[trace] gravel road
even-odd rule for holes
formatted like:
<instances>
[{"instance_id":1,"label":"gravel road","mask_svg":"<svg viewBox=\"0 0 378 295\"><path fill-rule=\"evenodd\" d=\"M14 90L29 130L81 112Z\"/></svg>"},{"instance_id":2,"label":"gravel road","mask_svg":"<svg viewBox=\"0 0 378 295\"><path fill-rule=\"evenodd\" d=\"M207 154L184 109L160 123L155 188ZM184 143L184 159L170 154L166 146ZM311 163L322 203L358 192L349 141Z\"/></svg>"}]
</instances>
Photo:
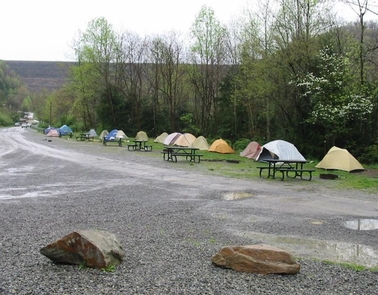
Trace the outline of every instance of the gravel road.
<instances>
[{"instance_id":1,"label":"gravel road","mask_svg":"<svg viewBox=\"0 0 378 295\"><path fill-rule=\"evenodd\" d=\"M363 229L367 222L373 227L378 224L378 210L377 195L348 190L332 189L325 180L315 179L311 182L296 180L285 181L261 179L234 179L209 175L202 163L191 165L187 162L170 163L163 161L160 153L153 151L148 153L127 151L127 147L105 146L99 143L78 142L72 139L47 138L35 130L14 127L0 129L0 294L228 294L378 294L378 272L356 271L328 261L353 263L370 267L378 267L378 244L377 229L357 230L356 223ZM56 265L39 253L40 248L78 229L102 229L116 234L126 253L125 261L112 273L69 265ZM265 243L285 249L292 253L301 265L300 273L292 276L247 274L216 267L211 264L211 256L225 245L243 245Z\"/></svg>"}]
</instances>

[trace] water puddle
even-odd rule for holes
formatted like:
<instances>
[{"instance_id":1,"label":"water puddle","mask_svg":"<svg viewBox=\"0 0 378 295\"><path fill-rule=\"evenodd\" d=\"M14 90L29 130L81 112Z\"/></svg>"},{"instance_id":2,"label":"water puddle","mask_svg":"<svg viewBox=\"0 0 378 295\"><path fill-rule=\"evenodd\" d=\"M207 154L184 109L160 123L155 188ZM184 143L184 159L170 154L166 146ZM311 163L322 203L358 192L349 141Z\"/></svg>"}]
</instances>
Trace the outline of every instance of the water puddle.
<instances>
[{"instance_id":1,"label":"water puddle","mask_svg":"<svg viewBox=\"0 0 378 295\"><path fill-rule=\"evenodd\" d=\"M226 200L237 200L252 197L253 195L252 193L242 192L234 192L230 193L227 193L223 195L223 199Z\"/></svg>"},{"instance_id":2,"label":"water puddle","mask_svg":"<svg viewBox=\"0 0 378 295\"><path fill-rule=\"evenodd\" d=\"M293 255L302 258L326 260L342 263L341 262L351 263L365 266L366 267L378 267L378 249L365 245L331 241L281 236L257 233L244 233L242 237L248 237L254 240L258 240L262 243L272 245L278 247L287 251Z\"/></svg>"},{"instance_id":3,"label":"water puddle","mask_svg":"<svg viewBox=\"0 0 378 295\"><path fill-rule=\"evenodd\" d=\"M374 230L378 229L378 219L371 219L359 218L359 219L348 221L345 222L345 226L350 229L357 230L364 230L362 231L370 230Z\"/></svg>"}]
</instances>

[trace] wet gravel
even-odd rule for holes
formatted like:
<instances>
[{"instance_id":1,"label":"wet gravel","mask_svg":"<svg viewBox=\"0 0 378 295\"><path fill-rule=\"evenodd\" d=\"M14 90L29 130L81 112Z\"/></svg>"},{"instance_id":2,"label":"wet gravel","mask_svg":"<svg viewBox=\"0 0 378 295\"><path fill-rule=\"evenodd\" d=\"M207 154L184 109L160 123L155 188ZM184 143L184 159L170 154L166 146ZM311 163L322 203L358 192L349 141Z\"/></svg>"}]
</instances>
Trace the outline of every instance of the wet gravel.
<instances>
[{"instance_id":1,"label":"wet gravel","mask_svg":"<svg viewBox=\"0 0 378 295\"><path fill-rule=\"evenodd\" d=\"M50 142L33 130L22 131L11 139L5 129L0 130L0 176L0 294L235 294L378 294L378 273L370 271L357 271L309 257L296 257L302 268L298 275L261 275L237 272L213 266L210 257L226 245L242 245L266 242L263 234L308 237L353 243L357 241L362 244L377 248L377 231L357 232L336 226L346 219L356 217L363 208L370 217L378 210L370 205L376 196L360 195L367 207L352 208L348 214L348 201L353 202L346 192L342 192L344 205L340 202L335 208L323 208L311 205L314 198L328 197L327 191L315 192L307 187L305 191L278 181L249 181L233 180L193 173L193 166L186 169L184 163L173 164L162 161L160 156L127 151L127 148L105 147L99 144L70 142L55 138ZM56 265L38 252L41 247L73 231L80 229L102 229L116 234L126 253L123 263L113 273L70 265ZM226 192L238 190L250 191L254 198L231 201L222 198ZM278 200L279 194L302 197L309 205L298 210L288 199ZM321 220L325 223L314 227L309 221ZM342 208L341 214L334 214Z\"/></svg>"}]
</instances>

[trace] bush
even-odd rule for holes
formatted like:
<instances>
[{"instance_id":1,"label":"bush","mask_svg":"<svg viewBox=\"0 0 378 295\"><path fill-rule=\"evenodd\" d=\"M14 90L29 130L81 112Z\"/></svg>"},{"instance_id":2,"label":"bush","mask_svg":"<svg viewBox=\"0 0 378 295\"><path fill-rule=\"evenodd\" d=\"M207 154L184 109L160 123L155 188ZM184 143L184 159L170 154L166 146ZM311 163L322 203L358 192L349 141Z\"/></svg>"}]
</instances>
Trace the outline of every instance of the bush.
<instances>
[{"instance_id":1,"label":"bush","mask_svg":"<svg viewBox=\"0 0 378 295\"><path fill-rule=\"evenodd\" d=\"M359 160L361 163L372 164L378 164L378 142L374 143L376 144L366 147L363 153L359 158Z\"/></svg>"},{"instance_id":2,"label":"bush","mask_svg":"<svg viewBox=\"0 0 378 295\"><path fill-rule=\"evenodd\" d=\"M236 150L243 151L248 145L248 144L252 141L246 138L240 138L242 139L238 139L233 145L233 149Z\"/></svg>"}]
</instances>

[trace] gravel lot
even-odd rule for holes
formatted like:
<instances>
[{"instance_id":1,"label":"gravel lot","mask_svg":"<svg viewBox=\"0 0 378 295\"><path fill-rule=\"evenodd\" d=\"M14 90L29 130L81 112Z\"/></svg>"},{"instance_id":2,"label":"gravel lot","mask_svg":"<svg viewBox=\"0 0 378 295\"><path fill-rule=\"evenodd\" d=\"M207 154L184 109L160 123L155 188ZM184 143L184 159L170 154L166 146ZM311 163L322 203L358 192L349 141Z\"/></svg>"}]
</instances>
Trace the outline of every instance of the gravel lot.
<instances>
[{"instance_id":1,"label":"gravel lot","mask_svg":"<svg viewBox=\"0 0 378 295\"><path fill-rule=\"evenodd\" d=\"M315 179L310 182L297 180L286 181L259 179L232 179L208 175L202 163L191 165L186 162L166 163L158 152L145 153L127 151L127 147L122 147L55 138L50 140L33 130L14 127L0 129L0 260L0 294L245 294L378 294L378 272L356 271L326 261L356 263L370 267L378 266L378 243L377 230L357 230L346 227L344 222L362 219L378 219L377 195L353 191L330 189L325 180ZM68 265L56 265L39 253L39 249L76 229L104 229L117 235L126 252L125 260L114 273ZM225 245L242 245L264 243L285 249L292 253L301 265L300 274L290 276L249 274L216 267L211 264L211 256Z\"/></svg>"}]
</instances>

